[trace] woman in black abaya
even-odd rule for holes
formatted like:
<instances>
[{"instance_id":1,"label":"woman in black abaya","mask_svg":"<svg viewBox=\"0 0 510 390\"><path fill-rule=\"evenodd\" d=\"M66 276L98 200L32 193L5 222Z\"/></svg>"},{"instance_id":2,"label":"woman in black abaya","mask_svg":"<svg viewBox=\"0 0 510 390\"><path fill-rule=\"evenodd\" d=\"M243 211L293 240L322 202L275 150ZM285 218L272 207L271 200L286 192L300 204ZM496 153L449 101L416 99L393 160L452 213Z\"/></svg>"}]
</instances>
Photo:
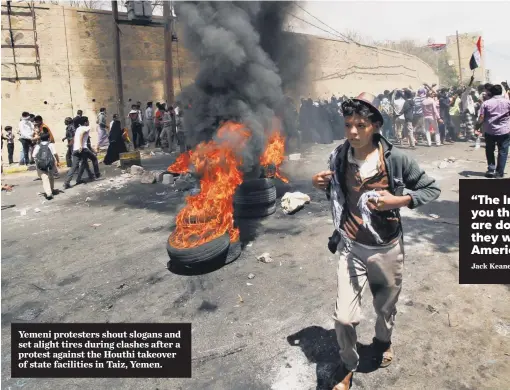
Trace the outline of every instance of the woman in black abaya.
<instances>
[{"instance_id":1,"label":"woman in black abaya","mask_svg":"<svg viewBox=\"0 0 510 390\"><path fill-rule=\"evenodd\" d=\"M110 130L109 137L109 145L104 161L104 165L110 165L116 161L120 160L120 154L128 151L126 147L122 129L121 124L118 118L118 115L114 115Z\"/></svg>"}]
</instances>

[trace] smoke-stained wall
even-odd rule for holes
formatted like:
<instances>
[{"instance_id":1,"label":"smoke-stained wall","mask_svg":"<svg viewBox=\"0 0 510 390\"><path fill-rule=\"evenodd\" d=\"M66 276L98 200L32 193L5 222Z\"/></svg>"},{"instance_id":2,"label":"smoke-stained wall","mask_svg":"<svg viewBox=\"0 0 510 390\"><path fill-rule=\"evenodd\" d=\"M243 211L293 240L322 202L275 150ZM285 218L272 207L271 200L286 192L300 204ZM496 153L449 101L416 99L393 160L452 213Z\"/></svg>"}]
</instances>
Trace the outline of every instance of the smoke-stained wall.
<instances>
[{"instance_id":1,"label":"smoke-stained wall","mask_svg":"<svg viewBox=\"0 0 510 390\"><path fill-rule=\"evenodd\" d=\"M2 47L2 126L11 125L16 129L22 110L42 115L56 136L58 152L65 153L65 145L60 141L64 134L64 118L75 114L78 109L82 109L86 115L94 119L100 107L106 107L109 117L117 111L116 99L112 17L110 12L45 5L36 8L37 43L39 47L41 80L23 80L16 83L5 79L13 76L13 66L3 66L7 62L12 62L12 49ZM305 57L296 57L293 53L300 45L272 45L270 32L261 35L262 46L275 58L278 67L288 67L279 74L286 93L291 95L297 103L300 96L324 97L341 94L352 95L363 91L374 92L410 85L416 88L421 82L436 83L438 78L430 67L415 57L385 49L375 49L339 41L293 34L294 39L308 40L310 54L307 61L307 72L298 79L303 80L307 77L312 81L295 83L296 77L291 74L303 68L301 62ZM162 28L120 25L125 108L126 114L131 102L164 101L164 45ZM179 43L173 45L174 88L176 93L193 82L199 65L191 54L183 48L183 36ZM34 50L16 49L17 61L30 62L35 58ZM32 22L24 16L12 18L13 28L25 28ZM33 75L33 69L18 67L20 75ZM29 37L26 32L16 43L29 44ZM2 31L2 43L8 38L8 31ZM7 26L7 15L2 15L2 26ZM97 142L97 136L93 135L93 141Z\"/></svg>"}]
</instances>

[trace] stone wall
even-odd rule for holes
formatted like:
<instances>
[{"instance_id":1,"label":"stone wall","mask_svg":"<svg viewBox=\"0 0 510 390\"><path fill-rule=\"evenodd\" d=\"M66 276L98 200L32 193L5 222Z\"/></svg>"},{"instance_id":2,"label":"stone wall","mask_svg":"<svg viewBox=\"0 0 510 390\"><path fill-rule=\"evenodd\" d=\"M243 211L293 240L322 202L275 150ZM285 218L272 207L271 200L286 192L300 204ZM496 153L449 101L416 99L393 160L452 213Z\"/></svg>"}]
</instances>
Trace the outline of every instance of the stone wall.
<instances>
[{"instance_id":1,"label":"stone wall","mask_svg":"<svg viewBox=\"0 0 510 390\"><path fill-rule=\"evenodd\" d=\"M398 88L410 87L415 89L425 82L430 84L438 82L438 77L430 66L417 57L393 50L329 39L316 37L309 37L312 63L313 81L311 93L321 97L329 97L333 94L352 96L364 92L369 92L373 94L379 94L386 89L391 90Z\"/></svg>"},{"instance_id":2,"label":"stone wall","mask_svg":"<svg viewBox=\"0 0 510 390\"><path fill-rule=\"evenodd\" d=\"M14 68L4 63L12 61L12 48L2 48L2 126L11 125L16 129L22 111L28 111L42 116L55 135L59 152L64 152L64 145L60 140L64 135L64 117L73 117L78 109L82 109L94 124L99 107L106 107L109 117L117 111L113 40L114 28L111 12L44 5L35 8L35 21L40 61L40 79L13 81ZM437 77L429 66L415 57L394 51L315 37L306 36L310 43L310 77L315 81L302 87L303 94L313 97L329 97L332 93L353 95L363 91L377 93L383 90L409 86L416 87L422 82L437 83ZM124 90L125 114L133 102L164 101L164 51L163 28L125 25L120 24L121 53ZM174 90L177 96L181 88L192 82L198 65L180 44L173 43ZM16 48L16 63L35 62L35 49ZM30 29L33 21L30 16L11 16L12 29ZM31 45L34 41L33 33L26 31L14 32L16 45ZM17 71L20 78L33 78L36 74L34 66L20 66ZM2 31L2 43L8 43L10 39L7 31ZM2 14L2 26L8 26L7 15Z\"/></svg>"}]
</instances>

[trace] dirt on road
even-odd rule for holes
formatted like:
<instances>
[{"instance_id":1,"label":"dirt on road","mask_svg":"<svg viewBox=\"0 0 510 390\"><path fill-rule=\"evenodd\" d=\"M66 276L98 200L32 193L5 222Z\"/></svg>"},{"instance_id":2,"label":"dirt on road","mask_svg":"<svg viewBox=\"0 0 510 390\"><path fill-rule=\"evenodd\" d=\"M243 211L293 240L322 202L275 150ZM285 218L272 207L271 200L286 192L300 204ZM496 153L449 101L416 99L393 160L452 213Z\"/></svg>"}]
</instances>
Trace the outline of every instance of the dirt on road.
<instances>
[{"instance_id":1,"label":"dirt on road","mask_svg":"<svg viewBox=\"0 0 510 390\"><path fill-rule=\"evenodd\" d=\"M8 176L4 181L16 185L11 193L2 193L2 205L16 204L2 212L2 388L7 389L244 389L304 390L322 389L339 359L332 319L336 289L336 257L327 250L327 241L333 229L329 206L324 194L311 187L311 175L324 168L333 145L312 145L298 161L287 161L282 169L290 177L290 187L279 190L301 191L311 196L311 203L294 215L285 215L279 207L276 213L240 232L245 245L242 255L234 262L216 271L200 275L183 276L168 271L165 244L176 214L182 205L185 193L163 184L141 184L136 177L120 176L120 170L105 170L106 178L99 182L75 187L49 201L37 196L42 186L33 175ZM510 379L510 285L458 285L458 200L459 179L482 176L486 169L484 151L460 144L429 148L421 146L409 152L431 176L438 180L443 192L437 201L416 210L403 210L406 256L403 291L400 298L393 341L397 360L388 368L376 370L363 362L354 377L354 389L509 389ZM193 322L193 379L19 379L10 377L10 322ZM358 329L361 344L368 344L372 341L375 316L368 290L363 305L363 320ZM149 169L164 169L171 161L169 156L143 161ZM275 261L265 264L255 258L266 251ZM440 163L450 157L455 157L449 163Z\"/></svg>"}]
</instances>

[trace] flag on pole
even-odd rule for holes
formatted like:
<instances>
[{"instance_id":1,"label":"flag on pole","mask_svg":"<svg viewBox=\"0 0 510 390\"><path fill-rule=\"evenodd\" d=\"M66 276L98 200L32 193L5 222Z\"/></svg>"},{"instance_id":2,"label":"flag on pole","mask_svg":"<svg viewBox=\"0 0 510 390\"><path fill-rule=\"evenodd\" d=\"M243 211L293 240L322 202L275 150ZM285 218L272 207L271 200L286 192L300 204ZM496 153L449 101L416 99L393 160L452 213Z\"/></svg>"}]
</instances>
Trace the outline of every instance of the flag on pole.
<instances>
[{"instance_id":1,"label":"flag on pole","mask_svg":"<svg viewBox=\"0 0 510 390\"><path fill-rule=\"evenodd\" d=\"M470 64L470 69L473 70L479 67L481 63L481 41L482 37L480 36L477 41L475 50L472 55L470 61L469 66Z\"/></svg>"}]
</instances>

